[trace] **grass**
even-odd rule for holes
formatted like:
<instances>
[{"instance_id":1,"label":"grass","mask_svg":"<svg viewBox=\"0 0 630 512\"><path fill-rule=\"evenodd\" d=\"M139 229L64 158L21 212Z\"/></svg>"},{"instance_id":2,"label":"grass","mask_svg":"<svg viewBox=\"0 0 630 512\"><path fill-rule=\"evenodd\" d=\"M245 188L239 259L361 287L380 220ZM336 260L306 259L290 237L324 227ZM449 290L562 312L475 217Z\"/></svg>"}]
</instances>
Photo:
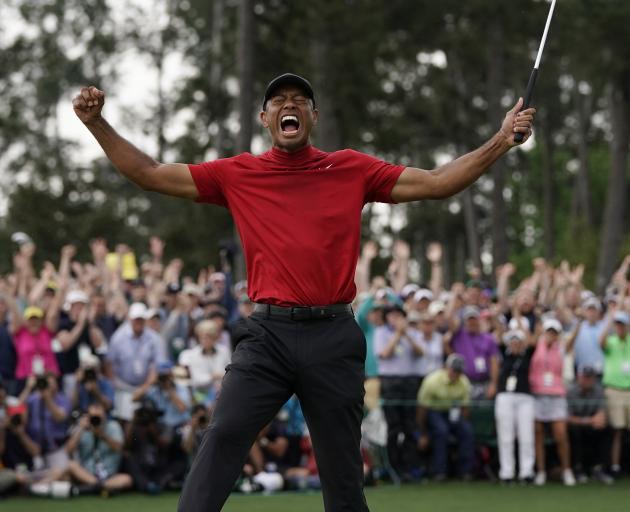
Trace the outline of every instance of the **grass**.
<instances>
[{"instance_id":1,"label":"grass","mask_svg":"<svg viewBox=\"0 0 630 512\"><path fill-rule=\"evenodd\" d=\"M507 487L484 483L409 484L401 487L383 486L365 490L371 512L414 512L428 510L443 512L563 512L591 511L596 512L616 512L628 509L630 501L630 481L623 480L610 487L594 484L581 485L575 488L566 488L558 484L549 484L543 488L513 486ZM108 499L84 497L67 500L52 500L33 498L12 498L0 501L0 511L5 512L31 512L35 511L56 512L140 512L146 510L153 512L176 512L178 495L169 493L158 497L150 497L138 494L127 494ZM254 495L233 495L224 508L224 512L321 512L323 508L320 494L283 493L268 496Z\"/></svg>"}]
</instances>

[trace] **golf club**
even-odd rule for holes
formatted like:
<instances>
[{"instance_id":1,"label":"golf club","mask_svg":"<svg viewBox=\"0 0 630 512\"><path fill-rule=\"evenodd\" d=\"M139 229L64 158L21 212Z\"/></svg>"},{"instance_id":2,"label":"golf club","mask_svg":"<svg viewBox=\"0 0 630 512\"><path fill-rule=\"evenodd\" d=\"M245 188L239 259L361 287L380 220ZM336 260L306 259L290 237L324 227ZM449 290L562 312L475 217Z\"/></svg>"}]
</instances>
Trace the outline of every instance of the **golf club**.
<instances>
[{"instance_id":1,"label":"golf club","mask_svg":"<svg viewBox=\"0 0 630 512\"><path fill-rule=\"evenodd\" d=\"M546 40L550 24L553 14L556 0L552 0L551 6L549 11L544 30L538 51L534 66L530 75L523 103L521 110L527 109L529 107L538 73L539 66ZM524 138L524 134L520 132L515 134L514 138L515 142L522 142Z\"/></svg>"}]
</instances>

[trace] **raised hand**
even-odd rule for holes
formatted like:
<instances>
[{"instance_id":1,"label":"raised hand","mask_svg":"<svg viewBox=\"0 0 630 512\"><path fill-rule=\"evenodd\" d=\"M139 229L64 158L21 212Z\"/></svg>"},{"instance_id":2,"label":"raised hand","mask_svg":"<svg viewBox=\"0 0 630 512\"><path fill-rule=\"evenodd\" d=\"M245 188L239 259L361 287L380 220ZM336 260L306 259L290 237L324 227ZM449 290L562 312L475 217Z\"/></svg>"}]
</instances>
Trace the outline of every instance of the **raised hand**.
<instances>
[{"instance_id":1,"label":"raised hand","mask_svg":"<svg viewBox=\"0 0 630 512\"><path fill-rule=\"evenodd\" d=\"M435 264L439 263L442 257L442 253L443 253L441 244L437 242L432 242L427 246L426 256L430 263Z\"/></svg>"},{"instance_id":2,"label":"raised hand","mask_svg":"<svg viewBox=\"0 0 630 512\"><path fill-rule=\"evenodd\" d=\"M534 116L536 112L536 108L529 108L519 112L523 104L523 99L519 97L519 99L512 109L507 113L501 127L500 131L507 141L510 146L513 146L521 144L528 140L532 133L532 128ZM516 133L523 133L524 137L522 142L517 142L513 139Z\"/></svg>"},{"instance_id":3,"label":"raised hand","mask_svg":"<svg viewBox=\"0 0 630 512\"><path fill-rule=\"evenodd\" d=\"M105 101L105 93L93 86L88 87L83 87L78 95L72 101L74 111L77 116L85 125L101 118L101 111Z\"/></svg>"}]
</instances>

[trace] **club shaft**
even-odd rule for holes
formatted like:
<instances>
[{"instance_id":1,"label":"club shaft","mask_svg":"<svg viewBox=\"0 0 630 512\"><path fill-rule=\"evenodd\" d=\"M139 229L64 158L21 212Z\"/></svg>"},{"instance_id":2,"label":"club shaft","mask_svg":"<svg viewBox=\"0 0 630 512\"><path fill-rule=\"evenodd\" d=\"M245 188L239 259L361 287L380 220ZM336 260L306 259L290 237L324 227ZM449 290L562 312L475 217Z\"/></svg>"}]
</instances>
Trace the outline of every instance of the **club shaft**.
<instances>
[{"instance_id":1,"label":"club shaft","mask_svg":"<svg viewBox=\"0 0 630 512\"><path fill-rule=\"evenodd\" d=\"M556 0L552 0L552 3L549 11L544 30L535 62L534 68L538 69L539 67L540 61L544 48L548 32L553 14L555 6Z\"/></svg>"}]
</instances>

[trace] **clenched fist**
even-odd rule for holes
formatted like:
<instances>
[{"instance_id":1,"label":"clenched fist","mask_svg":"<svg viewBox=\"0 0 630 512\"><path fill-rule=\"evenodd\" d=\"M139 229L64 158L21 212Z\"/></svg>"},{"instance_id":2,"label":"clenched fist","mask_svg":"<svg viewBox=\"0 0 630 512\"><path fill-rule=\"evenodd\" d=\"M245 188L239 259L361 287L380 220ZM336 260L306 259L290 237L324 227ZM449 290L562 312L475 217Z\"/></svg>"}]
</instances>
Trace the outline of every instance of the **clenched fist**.
<instances>
[{"instance_id":1,"label":"clenched fist","mask_svg":"<svg viewBox=\"0 0 630 512\"><path fill-rule=\"evenodd\" d=\"M100 118L101 114L101 111L105 101L105 93L93 86L82 88L79 94L72 101L74 112L83 123L87 124Z\"/></svg>"}]
</instances>

